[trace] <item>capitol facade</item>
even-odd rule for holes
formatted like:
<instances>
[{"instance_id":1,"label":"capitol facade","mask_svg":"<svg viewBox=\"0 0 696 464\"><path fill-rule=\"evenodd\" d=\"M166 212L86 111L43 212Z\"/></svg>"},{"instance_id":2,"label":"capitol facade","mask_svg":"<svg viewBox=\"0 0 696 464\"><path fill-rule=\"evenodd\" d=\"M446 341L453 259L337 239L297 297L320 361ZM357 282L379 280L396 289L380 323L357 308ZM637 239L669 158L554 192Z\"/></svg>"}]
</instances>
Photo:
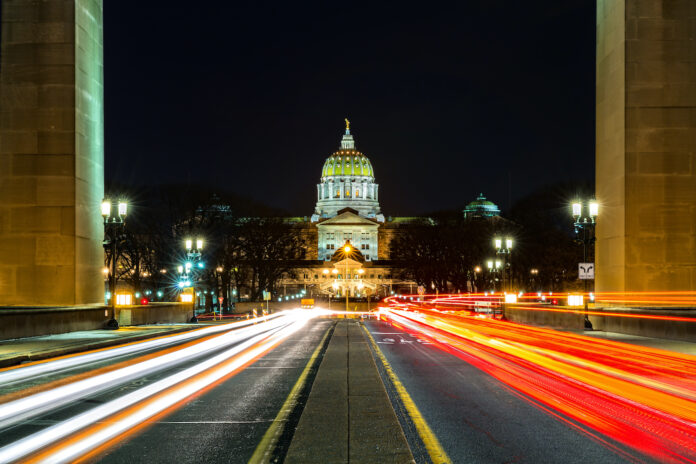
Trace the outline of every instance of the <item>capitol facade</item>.
<instances>
[{"instance_id":1,"label":"capitol facade","mask_svg":"<svg viewBox=\"0 0 696 464\"><path fill-rule=\"evenodd\" d=\"M416 282L401 278L400 268L389 258L390 243L398 233L413 225L434 224L432 219L425 217L384 217L379 204L379 186L376 181L375 171L368 157L356 149L356 142L350 128L350 124L347 119L345 131L340 141L339 149L328 156L324 162L316 188L317 200L314 212L310 217L286 219L302 230L306 246L306 259L295 270L294 275L287 275L280 281L282 293L293 294L302 289L308 297L332 296L336 297L379 298L398 293L416 293L417 287ZM482 195L469 205L464 213L466 218L480 218L496 216L500 211Z\"/></svg>"}]
</instances>

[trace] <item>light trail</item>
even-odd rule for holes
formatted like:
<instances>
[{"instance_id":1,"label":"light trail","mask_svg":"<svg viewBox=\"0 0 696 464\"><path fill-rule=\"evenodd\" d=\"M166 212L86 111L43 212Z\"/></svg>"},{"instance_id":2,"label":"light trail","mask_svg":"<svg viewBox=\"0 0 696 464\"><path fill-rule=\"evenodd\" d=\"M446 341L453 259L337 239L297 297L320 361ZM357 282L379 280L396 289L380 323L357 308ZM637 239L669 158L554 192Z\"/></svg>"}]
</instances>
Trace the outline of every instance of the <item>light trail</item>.
<instances>
[{"instance_id":1,"label":"light trail","mask_svg":"<svg viewBox=\"0 0 696 464\"><path fill-rule=\"evenodd\" d=\"M22 421L32 418L86 396L95 394L144 375L158 372L195 359L210 352L239 342L259 332L270 330L288 324L282 317L262 325L243 328L235 331L227 332L217 337L141 362L112 371L18 399L0 405L0 428L5 428Z\"/></svg>"},{"instance_id":2,"label":"light trail","mask_svg":"<svg viewBox=\"0 0 696 464\"><path fill-rule=\"evenodd\" d=\"M519 392L555 411L618 442L665 462L696 462L696 357L636 346L495 320L446 314L433 310L406 310L390 308L381 312L393 323L434 341L441 347L483 370Z\"/></svg>"},{"instance_id":3,"label":"light trail","mask_svg":"<svg viewBox=\"0 0 696 464\"><path fill-rule=\"evenodd\" d=\"M0 449L0 464L23 460L42 462L72 462L84 455L106 445L154 417L167 411L236 372L301 328L314 314L296 312L281 319L274 324L252 327L257 332L248 339L196 365L61 422L15 442Z\"/></svg>"},{"instance_id":4,"label":"light trail","mask_svg":"<svg viewBox=\"0 0 696 464\"><path fill-rule=\"evenodd\" d=\"M54 359L0 369L0 385L12 383L46 374L55 374L56 372L78 368L84 365L107 359L112 359L116 357L141 353L145 351L181 343L186 341L240 328L255 324L260 320L245 320L237 322L202 328L179 334L161 337L91 352L85 354L71 355ZM265 317L269 320L286 315L288 311L284 311Z\"/></svg>"}]
</instances>

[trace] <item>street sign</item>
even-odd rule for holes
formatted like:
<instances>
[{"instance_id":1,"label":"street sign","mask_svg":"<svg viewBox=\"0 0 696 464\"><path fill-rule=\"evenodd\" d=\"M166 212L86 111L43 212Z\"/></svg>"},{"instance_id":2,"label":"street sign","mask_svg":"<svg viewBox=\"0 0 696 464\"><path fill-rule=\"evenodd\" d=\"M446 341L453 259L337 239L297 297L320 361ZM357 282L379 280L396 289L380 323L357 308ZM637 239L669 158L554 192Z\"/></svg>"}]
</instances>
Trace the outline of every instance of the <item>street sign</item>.
<instances>
[{"instance_id":1,"label":"street sign","mask_svg":"<svg viewBox=\"0 0 696 464\"><path fill-rule=\"evenodd\" d=\"M579 267L578 274L580 280L594 280L594 263L579 263Z\"/></svg>"},{"instance_id":2,"label":"street sign","mask_svg":"<svg viewBox=\"0 0 696 464\"><path fill-rule=\"evenodd\" d=\"M423 295L425 292L425 287L421 285L417 287L417 292L419 295Z\"/></svg>"},{"instance_id":3,"label":"street sign","mask_svg":"<svg viewBox=\"0 0 696 464\"><path fill-rule=\"evenodd\" d=\"M271 300L271 293L265 290L263 292L263 297L264 301L267 301Z\"/></svg>"},{"instance_id":4,"label":"street sign","mask_svg":"<svg viewBox=\"0 0 696 464\"><path fill-rule=\"evenodd\" d=\"M224 297L218 297L219 304L222 305L224 300Z\"/></svg>"}]
</instances>

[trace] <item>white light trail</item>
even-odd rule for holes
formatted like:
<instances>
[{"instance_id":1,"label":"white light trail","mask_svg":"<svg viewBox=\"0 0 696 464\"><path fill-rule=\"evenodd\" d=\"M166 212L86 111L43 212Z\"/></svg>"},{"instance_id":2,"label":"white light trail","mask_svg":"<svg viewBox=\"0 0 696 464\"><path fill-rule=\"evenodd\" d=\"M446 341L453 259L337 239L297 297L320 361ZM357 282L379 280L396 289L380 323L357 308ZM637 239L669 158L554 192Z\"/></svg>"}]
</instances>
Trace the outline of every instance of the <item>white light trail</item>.
<instances>
[{"instance_id":1,"label":"white light trail","mask_svg":"<svg viewBox=\"0 0 696 464\"><path fill-rule=\"evenodd\" d=\"M160 348L217 333L237 329L254 324L262 320L271 319L289 314L285 311L266 316L262 319L252 319L221 325L212 326L168 337L145 341L76 356L23 367L13 368L0 372L0 385L11 383L46 374L52 374L62 370L73 369L83 365L102 360L130 354L134 354L156 348Z\"/></svg>"},{"instance_id":2,"label":"white light trail","mask_svg":"<svg viewBox=\"0 0 696 464\"><path fill-rule=\"evenodd\" d=\"M21 459L82 429L103 420L112 415L208 370L207 374L191 383L164 395L152 403L94 433L89 435L52 455L43 462L71 462L100 445L194 394L236 370L276 344L280 340L298 331L309 320L309 315L298 314L291 317L292 321L289 326L276 328L272 332L258 335L220 354L201 363L97 407L15 442L0 449L0 464L8 463ZM232 362L215 368L219 364L240 353L244 353Z\"/></svg>"},{"instance_id":3,"label":"white light trail","mask_svg":"<svg viewBox=\"0 0 696 464\"><path fill-rule=\"evenodd\" d=\"M100 392L138 377L160 371L191 360L208 352L228 346L258 333L268 331L290 323L296 319L289 316L262 324L229 332L208 340L141 362L99 375L65 385L0 405L0 428L5 428L22 421L60 407L75 400Z\"/></svg>"}]
</instances>

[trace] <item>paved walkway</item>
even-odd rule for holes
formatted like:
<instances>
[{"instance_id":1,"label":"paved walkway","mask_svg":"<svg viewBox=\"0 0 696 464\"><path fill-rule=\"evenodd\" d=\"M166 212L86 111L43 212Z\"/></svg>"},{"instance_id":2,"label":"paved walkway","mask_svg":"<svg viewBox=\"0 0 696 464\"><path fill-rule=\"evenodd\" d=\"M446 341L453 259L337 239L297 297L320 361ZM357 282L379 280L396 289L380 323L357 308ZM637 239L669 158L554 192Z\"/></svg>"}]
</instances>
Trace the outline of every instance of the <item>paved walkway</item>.
<instances>
[{"instance_id":1,"label":"paved walkway","mask_svg":"<svg viewBox=\"0 0 696 464\"><path fill-rule=\"evenodd\" d=\"M10 366L26 362L33 361L132 342L164 335L186 331L201 327L201 324L175 324L161 325L130 326L120 328L117 330L98 330L82 331L9 340L0 340L0 367Z\"/></svg>"},{"instance_id":2,"label":"paved walkway","mask_svg":"<svg viewBox=\"0 0 696 464\"><path fill-rule=\"evenodd\" d=\"M414 462L412 455L381 380L362 329L357 321L341 320L337 324L318 371L285 460L286 463L322 463L330 462L399 463Z\"/></svg>"}]
</instances>

